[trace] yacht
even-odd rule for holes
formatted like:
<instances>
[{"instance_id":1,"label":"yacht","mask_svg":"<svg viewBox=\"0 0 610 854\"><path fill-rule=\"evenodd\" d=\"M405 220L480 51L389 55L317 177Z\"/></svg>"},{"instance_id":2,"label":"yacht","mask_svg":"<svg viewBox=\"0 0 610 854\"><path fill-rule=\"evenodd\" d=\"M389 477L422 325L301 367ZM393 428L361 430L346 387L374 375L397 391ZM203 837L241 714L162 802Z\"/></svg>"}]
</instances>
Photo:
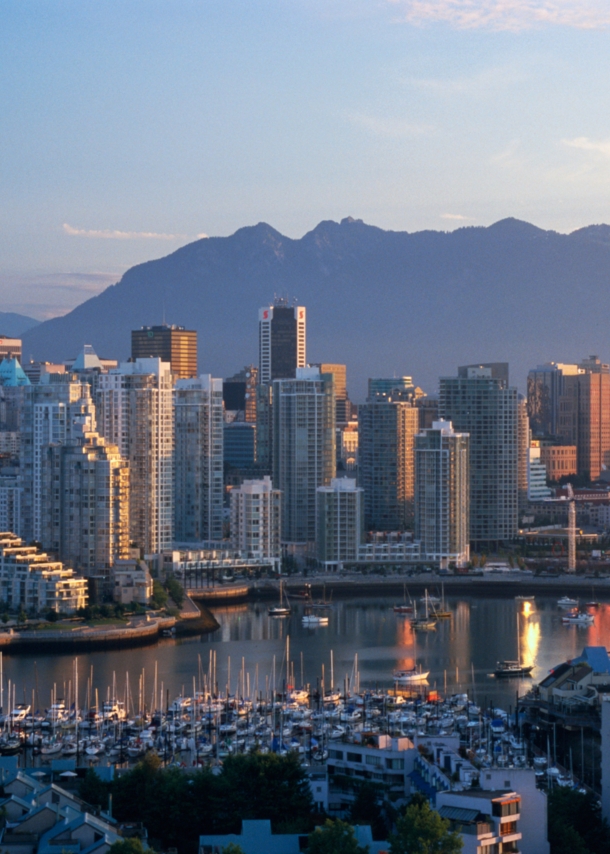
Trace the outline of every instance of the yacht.
<instances>
[{"instance_id":1,"label":"yacht","mask_svg":"<svg viewBox=\"0 0 610 854\"><path fill-rule=\"evenodd\" d=\"M419 670L414 666L413 668L395 671L393 674L393 679L395 683L402 684L411 684L426 681L430 671L423 672L420 668Z\"/></svg>"},{"instance_id":2,"label":"yacht","mask_svg":"<svg viewBox=\"0 0 610 854\"><path fill-rule=\"evenodd\" d=\"M507 677L530 676L534 666L526 666L515 660L504 660L497 662L494 674L497 677Z\"/></svg>"},{"instance_id":3,"label":"yacht","mask_svg":"<svg viewBox=\"0 0 610 854\"><path fill-rule=\"evenodd\" d=\"M564 596L559 599L557 603L559 607L564 608L572 608L578 605L578 601L574 599L567 596Z\"/></svg>"}]
</instances>

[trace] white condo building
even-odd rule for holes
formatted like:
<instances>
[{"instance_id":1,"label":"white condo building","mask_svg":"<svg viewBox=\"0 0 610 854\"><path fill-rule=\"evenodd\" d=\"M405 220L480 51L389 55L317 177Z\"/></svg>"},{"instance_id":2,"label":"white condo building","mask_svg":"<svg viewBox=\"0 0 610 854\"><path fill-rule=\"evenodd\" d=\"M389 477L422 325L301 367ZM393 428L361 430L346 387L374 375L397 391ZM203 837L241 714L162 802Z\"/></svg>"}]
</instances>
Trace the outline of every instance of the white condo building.
<instances>
[{"instance_id":1,"label":"white condo building","mask_svg":"<svg viewBox=\"0 0 610 854\"><path fill-rule=\"evenodd\" d=\"M239 550L248 558L255 558L261 560L268 560L270 564L279 566L281 557L280 535L281 531L281 492L273 487L270 476L259 480L246 480L238 487L231 490L231 541L233 548Z\"/></svg>"},{"instance_id":2,"label":"white condo building","mask_svg":"<svg viewBox=\"0 0 610 854\"><path fill-rule=\"evenodd\" d=\"M316 537L318 560L328 569L340 569L345 562L355 562L358 558L360 548L364 540L364 490L356 485L355 479L345 477L332 479L329 486L322 486L317 488L317 520Z\"/></svg>"},{"instance_id":3,"label":"white condo building","mask_svg":"<svg viewBox=\"0 0 610 854\"><path fill-rule=\"evenodd\" d=\"M424 430L415 437L415 538L420 541L422 555L433 561L438 561L442 568L447 568L450 562L462 567L469 561L469 493L470 489L469 460L469 434L455 432L450 421L434 421L431 429Z\"/></svg>"},{"instance_id":4,"label":"white condo building","mask_svg":"<svg viewBox=\"0 0 610 854\"><path fill-rule=\"evenodd\" d=\"M173 541L174 505L174 441L173 384L170 364L155 358L141 358L133 362L121 363L118 368L100 376L97 391L98 429L107 441L118 446L121 455L130 462L130 539L147 554L156 553L171 547Z\"/></svg>"},{"instance_id":5,"label":"white condo building","mask_svg":"<svg viewBox=\"0 0 610 854\"><path fill-rule=\"evenodd\" d=\"M179 543L200 542L210 540L221 540L223 535L223 381L205 374L195 378L177 380L174 393L175 464L174 515L174 540Z\"/></svg>"}]
</instances>

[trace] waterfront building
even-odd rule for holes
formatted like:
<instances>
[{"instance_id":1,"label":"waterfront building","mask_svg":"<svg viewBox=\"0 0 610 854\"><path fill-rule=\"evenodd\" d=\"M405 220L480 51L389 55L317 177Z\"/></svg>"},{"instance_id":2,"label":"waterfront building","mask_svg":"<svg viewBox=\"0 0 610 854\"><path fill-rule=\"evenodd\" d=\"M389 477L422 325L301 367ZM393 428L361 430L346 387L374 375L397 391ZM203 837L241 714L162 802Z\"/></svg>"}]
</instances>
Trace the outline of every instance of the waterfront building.
<instances>
[{"instance_id":1,"label":"waterfront building","mask_svg":"<svg viewBox=\"0 0 610 854\"><path fill-rule=\"evenodd\" d=\"M148 605L153 594L153 581L147 565L143 560L129 558L115 561L112 570L112 589L114 601L124 605L136 603L144 606Z\"/></svg>"},{"instance_id":2,"label":"waterfront building","mask_svg":"<svg viewBox=\"0 0 610 854\"><path fill-rule=\"evenodd\" d=\"M223 399L226 412L243 413L243 421L256 423L256 389L258 382L258 368L253 365L245 366L240 372L223 380Z\"/></svg>"},{"instance_id":3,"label":"waterfront building","mask_svg":"<svg viewBox=\"0 0 610 854\"><path fill-rule=\"evenodd\" d=\"M21 539L11 532L1 532L0 537L0 601L9 608L21 608L38 612L51 610L57 613L71 613L87 605L87 579L76 575L73 570L65 567L62 562L52 560L36 546L26 546Z\"/></svg>"},{"instance_id":4,"label":"waterfront building","mask_svg":"<svg viewBox=\"0 0 610 854\"><path fill-rule=\"evenodd\" d=\"M232 547L248 557L267 562L273 566L279 568L281 556L281 514L282 510L281 491L274 489L270 476L257 480L244 480L240 486L231 490L231 541Z\"/></svg>"},{"instance_id":5,"label":"waterfront building","mask_svg":"<svg viewBox=\"0 0 610 854\"><path fill-rule=\"evenodd\" d=\"M329 485L336 472L335 427L335 407L332 375L324 375L314 368L297 368L295 379L276 379L273 384L273 485L282 492L282 541L304 547L313 548L316 534L316 491L319 486Z\"/></svg>"},{"instance_id":6,"label":"waterfront building","mask_svg":"<svg viewBox=\"0 0 610 854\"><path fill-rule=\"evenodd\" d=\"M414 518L414 438L419 429L419 412L411 401L401 399L400 392L396 395L379 391L359 408L358 484L364 489L365 525L367 530L388 531L401 531L413 528Z\"/></svg>"},{"instance_id":7,"label":"waterfront building","mask_svg":"<svg viewBox=\"0 0 610 854\"><path fill-rule=\"evenodd\" d=\"M26 541L42 542L43 511L46 499L43 483L43 463L45 448L49 445L64 445L73 438L75 428L81 417L89 418L93 429L95 424L95 408L88 383L77 380L75 374L45 374L39 383L23 387L24 394L21 418L20 477L23 488L22 499L22 518L21 533Z\"/></svg>"},{"instance_id":8,"label":"waterfront building","mask_svg":"<svg viewBox=\"0 0 610 854\"><path fill-rule=\"evenodd\" d=\"M222 539L224 482L223 477L223 381L205 373L197 378L176 381L174 397L175 432L175 540L181 542L196 542Z\"/></svg>"},{"instance_id":9,"label":"waterfront building","mask_svg":"<svg viewBox=\"0 0 610 854\"><path fill-rule=\"evenodd\" d=\"M358 563L366 565L397 565L401 564L406 566L419 563L422 558L420 543L413 540L412 533L396 532L374 532L370 537L369 541L360 546L358 552Z\"/></svg>"},{"instance_id":10,"label":"waterfront building","mask_svg":"<svg viewBox=\"0 0 610 854\"><path fill-rule=\"evenodd\" d=\"M131 356L133 360L156 358L171 365L171 370L175 379L184 379L197 376L197 331L187 330L182 326L164 324L159 326L145 326L131 332Z\"/></svg>"},{"instance_id":11,"label":"waterfront building","mask_svg":"<svg viewBox=\"0 0 610 854\"><path fill-rule=\"evenodd\" d=\"M508 366L502 367L496 363L489 365L459 367L457 377L444 377L440 379L440 399L439 410L443 419L451 421L456 431L470 434L470 534L471 547L489 549L502 542L511 540L516 536L518 528L518 423L517 390L507 385Z\"/></svg>"},{"instance_id":12,"label":"waterfront building","mask_svg":"<svg viewBox=\"0 0 610 854\"><path fill-rule=\"evenodd\" d=\"M317 500L317 516L316 539L318 559L325 569L340 570L345 562L357 562L359 549L364 541L364 503L363 490L357 487L354 478L331 478L330 486L319 486L316 492Z\"/></svg>"},{"instance_id":13,"label":"waterfront building","mask_svg":"<svg viewBox=\"0 0 610 854\"><path fill-rule=\"evenodd\" d=\"M118 368L100 376L97 397L99 433L110 443L118 446L121 456L129 462L130 474L130 504L129 509L131 541L146 554L158 552L172 545L174 522L174 423L172 374L170 364L155 358L145 358L121 364Z\"/></svg>"},{"instance_id":14,"label":"waterfront building","mask_svg":"<svg viewBox=\"0 0 610 854\"><path fill-rule=\"evenodd\" d=\"M121 455L117 446L108 442L92 428L90 416L75 418L70 438L63 444L51 443L43 448L41 454L42 487L45 499L42 505L41 545L87 577L98 576L109 590L111 571L117 559L129 557L130 534L129 515L129 464Z\"/></svg>"},{"instance_id":15,"label":"waterfront building","mask_svg":"<svg viewBox=\"0 0 610 854\"><path fill-rule=\"evenodd\" d=\"M259 309L259 383L268 384L277 379L295 378L296 369L306 367L306 310L304 306L289 305L286 298L277 298L273 305Z\"/></svg>"},{"instance_id":16,"label":"waterfront building","mask_svg":"<svg viewBox=\"0 0 610 854\"><path fill-rule=\"evenodd\" d=\"M0 335L0 361L7 359L15 359L20 362L22 359L22 340L17 338L12 338Z\"/></svg>"},{"instance_id":17,"label":"waterfront building","mask_svg":"<svg viewBox=\"0 0 610 854\"><path fill-rule=\"evenodd\" d=\"M432 428L415 435L415 539L419 541L424 557L439 563L441 568L447 568L452 563L459 567L465 566L469 560L469 491L470 487L469 468L469 434L454 432L451 422L435 421Z\"/></svg>"},{"instance_id":18,"label":"waterfront building","mask_svg":"<svg viewBox=\"0 0 610 854\"><path fill-rule=\"evenodd\" d=\"M532 440L528 454L528 501L542 501L551 498L551 491L547 485L547 473L546 468L541 459L541 449L538 440Z\"/></svg>"}]
</instances>

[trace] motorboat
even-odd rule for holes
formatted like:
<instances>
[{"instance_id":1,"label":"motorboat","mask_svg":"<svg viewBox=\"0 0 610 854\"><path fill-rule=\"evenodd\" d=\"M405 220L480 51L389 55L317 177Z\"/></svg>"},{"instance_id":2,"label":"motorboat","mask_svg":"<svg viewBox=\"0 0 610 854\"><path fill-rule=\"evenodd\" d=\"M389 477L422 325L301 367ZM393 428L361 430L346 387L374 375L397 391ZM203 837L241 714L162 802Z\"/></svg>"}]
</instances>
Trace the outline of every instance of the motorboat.
<instances>
[{"instance_id":1,"label":"motorboat","mask_svg":"<svg viewBox=\"0 0 610 854\"><path fill-rule=\"evenodd\" d=\"M589 626L593 626L595 621L593 615L582 612L572 614L568 614L562 617L562 623L566 625Z\"/></svg>"},{"instance_id":2,"label":"motorboat","mask_svg":"<svg viewBox=\"0 0 610 854\"><path fill-rule=\"evenodd\" d=\"M319 626L328 625L329 621L329 617L324 615L316 614L305 614L302 618L302 624L307 627L314 627Z\"/></svg>"},{"instance_id":3,"label":"motorboat","mask_svg":"<svg viewBox=\"0 0 610 854\"><path fill-rule=\"evenodd\" d=\"M423 671L414 666L413 668L395 671L393 674L393 681L398 684L411 684L426 681L430 671Z\"/></svg>"},{"instance_id":4,"label":"motorboat","mask_svg":"<svg viewBox=\"0 0 610 854\"><path fill-rule=\"evenodd\" d=\"M530 595L521 594L514 597L516 601L531 601L535 600L535 595L532 594Z\"/></svg>"},{"instance_id":5,"label":"motorboat","mask_svg":"<svg viewBox=\"0 0 610 854\"><path fill-rule=\"evenodd\" d=\"M497 662L494 674L497 677L517 677L530 676L534 666L526 666L522 664L517 660L504 660Z\"/></svg>"},{"instance_id":6,"label":"motorboat","mask_svg":"<svg viewBox=\"0 0 610 854\"><path fill-rule=\"evenodd\" d=\"M564 608L572 608L578 606L578 601L574 599L567 596L564 596L559 599L557 603L559 607Z\"/></svg>"}]
</instances>

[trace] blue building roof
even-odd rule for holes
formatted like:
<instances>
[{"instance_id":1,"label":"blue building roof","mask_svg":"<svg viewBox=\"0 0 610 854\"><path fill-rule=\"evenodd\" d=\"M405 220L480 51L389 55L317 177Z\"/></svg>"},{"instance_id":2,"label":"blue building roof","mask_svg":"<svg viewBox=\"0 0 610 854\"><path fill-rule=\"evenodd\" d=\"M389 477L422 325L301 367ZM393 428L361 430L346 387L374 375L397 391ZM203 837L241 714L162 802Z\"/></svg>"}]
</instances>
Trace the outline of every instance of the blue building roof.
<instances>
[{"instance_id":1,"label":"blue building roof","mask_svg":"<svg viewBox=\"0 0 610 854\"><path fill-rule=\"evenodd\" d=\"M25 386L29 386L30 382L16 357L4 358L0 364L0 385L10 387Z\"/></svg>"},{"instance_id":2,"label":"blue building roof","mask_svg":"<svg viewBox=\"0 0 610 854\"><path fill-rule=\"evenodd\" d=\"M594 673L606 673L610 672L610 658L607 649L602 646L588 646L583 649L581 656L573 660L572 664L585 663L591 667Z\"/></svg>"}]
</instances>

